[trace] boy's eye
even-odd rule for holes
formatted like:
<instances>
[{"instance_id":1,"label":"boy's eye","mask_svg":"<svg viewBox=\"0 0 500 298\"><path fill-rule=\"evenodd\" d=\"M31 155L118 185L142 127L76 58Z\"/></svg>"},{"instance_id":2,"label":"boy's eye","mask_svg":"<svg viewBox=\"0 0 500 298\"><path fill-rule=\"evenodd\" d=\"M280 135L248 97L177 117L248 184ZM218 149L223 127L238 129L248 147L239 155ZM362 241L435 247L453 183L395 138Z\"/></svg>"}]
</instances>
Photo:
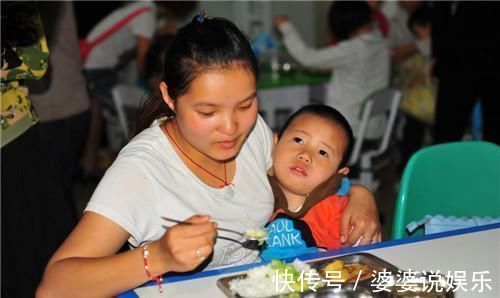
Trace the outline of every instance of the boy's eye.
<instances>
[{"instance_id":1,"label":"boy's eye","mask_svg":"<svg viewBox=\"0 0 500 298\"><path fill-rule=\"evenodd\" d=\"M303 140L302 139L298 137L294 137L293 140L295 142L299 144L303 144Z\"/></svg>"},{"instance_id":2,"label":"boy's eye","mask_svg":"<svg viewBox=\"0 0 500 298\"><path fill-rule=\"evenodd\" d=\"M321 156L328 157L329 156L328 152L324 151L325 150L320 150L319 153Z\"/></svg>"}]
</instances>

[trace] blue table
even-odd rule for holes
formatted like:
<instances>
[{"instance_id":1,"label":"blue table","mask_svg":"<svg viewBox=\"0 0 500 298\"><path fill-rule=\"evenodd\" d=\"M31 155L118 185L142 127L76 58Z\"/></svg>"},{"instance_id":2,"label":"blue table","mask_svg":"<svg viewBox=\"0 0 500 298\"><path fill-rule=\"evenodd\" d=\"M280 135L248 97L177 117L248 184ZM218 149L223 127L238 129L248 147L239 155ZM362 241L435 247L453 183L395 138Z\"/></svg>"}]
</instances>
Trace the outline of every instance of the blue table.
<instances>
[{"instance_id":1,"label":"blue table","mask_svg":"<svg viewBox=\"0 0 500 298\"><path fill-rule=\"evenodd\" d=\"M449 271L464 271L472 277L473 272L489 271L488 277L492 280L488 284L493 288L480 293L476 291L457 291L455 294L457 298L470 297L496 297L500 297L500 223L484 226L465 229L418 237L387 241L376 244L346 249L329 251L305 256L300 259L305 261L316 260L358 252L368 252L385 260L401 269L419 271L426 270L439 271L445 274ZM160 295L155 283L148 283L132 291L127 292L117 297L123 298L138 297L174 297L178 298L189 297L226 297L217 287L216 282L219 278L240 273L261 263L252 264L215 270L210 270L189 276L167 278L164 282L164 294Z\"/></svg>"}]
</instances>

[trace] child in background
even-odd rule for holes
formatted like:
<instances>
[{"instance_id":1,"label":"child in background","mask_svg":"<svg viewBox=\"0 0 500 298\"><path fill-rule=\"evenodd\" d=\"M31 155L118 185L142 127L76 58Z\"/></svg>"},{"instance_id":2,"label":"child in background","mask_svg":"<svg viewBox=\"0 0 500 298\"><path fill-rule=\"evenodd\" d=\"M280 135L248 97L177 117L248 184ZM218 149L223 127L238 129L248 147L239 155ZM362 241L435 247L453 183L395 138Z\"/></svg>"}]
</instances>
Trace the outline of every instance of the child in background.
<instances>
[{"instance_id":1,"label":"child in background","mask_svg":"<svg viewBox=\"0 0 500 298\"><path fill-rule=\"evenodd\" d=\"M368 5L369 5L372 10L372 18L373 20L384 37L388 37L389 31L389 21L385 14L382 11L382 9L383 1L379 0L367 0Z\"/></svg>"},{"instance_id":2,"label":"child in background","mask_svg":"<svg viewBox=\"0 0 500 298\"><path fill-rule=\"evenodd\" d=\"M332 77L327 85L325 103L339 110L345 117L356 133L360 124L359 111L365 99L374 92L389 86L389 49L386 41L380 32L374 28L371 9L366 1L334 1L329 12L329 29L334 35L337 42L335 46L318 49L311 48L306 45L291 22L289 22L286 16L278 16L274 19L274 23L282 34L284 44L294 59L304 66L309 67L333 67ZM376 139L382 137L385 120L385 116L381 115L370 120L366 134L369 139Z\"/></svg>"},{"instance_id":3,"label":"child in background","mask_svg":"<svg viewBox=\"0 0 500 298\"><path fill-rule=\"evenodd\" d=\"M367 2L372 11L371 17L378 30L380 31L385 38L388 37L389 31L389 26L390 24L388 19L382 10L383 1L379 0L367 0ZM333 33L332 32L329 34L328 45L333 47L337 42Z\"/></svg>"},{"instance_id":4,"label":"child in background","mask_svg":"<svg viewBox=\"0 0 500 298\"><path fill-rule=\"evenodd\" d=\"M334 108L324 105L309 105L298 110L287 120L279 134L275 139L276 145L273 152L273 166L268 177L275 197L275 204L271 222L267 224L268 232L267 246L260 256L265 260L293 257L308 253L317 252L318 248L331 249L337 249L341 247L340 240L340 218L347 201L346 195L349 188L349 182L345 176L350 171L346 166L353 144L353 134L350 126L345 118Z\"/></svg>"},{"instance_id":5,"label":"child in background","mask_svg":"<svg viewBox=\"0 0 500 298\"><path fill-rule=\"evenodd\" d=\"M431 43L431 15L430 9L426 6L421 6L414 11L411 15L408 21L408 26L410 30L417 40L417 46L421 54L428 58L431 56Z\"/></svg>"},{"instance_id":6,"label":"child in background","mask_svg":"<svg viewBox=\"0 0 500 298\"><path fill-rule=\"evenodd\" d=\"M431 28L430 9L425 6L421 6L412 13L408 21L408 27L417 40L417 44L419 51L401 63L395 70L395 75L393 79L393 85L403 91L404 96L401 102L400 108L405 114L405 122L402 142L401 147L401 163L400 170L402 171L410 157L414 153L423 146L425 132L433 123L435 106L436 84L431 75L432 60L430 56L431 40L430 42Z\"/></svg>"}]
</instances>

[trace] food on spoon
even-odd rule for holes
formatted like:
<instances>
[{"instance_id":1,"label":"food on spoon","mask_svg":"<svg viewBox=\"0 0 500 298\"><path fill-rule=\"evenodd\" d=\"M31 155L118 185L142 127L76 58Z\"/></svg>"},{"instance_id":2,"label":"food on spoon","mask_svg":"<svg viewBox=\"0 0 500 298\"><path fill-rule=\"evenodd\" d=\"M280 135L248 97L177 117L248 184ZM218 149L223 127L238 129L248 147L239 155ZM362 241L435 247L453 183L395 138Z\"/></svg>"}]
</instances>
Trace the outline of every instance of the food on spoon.
<instances>
[{"instance_id":1,"label":"food on spoon","mask_svg":"<svg viewBox=\"0 0 500 298\"><path fill-rule=\"evenodd\" d=\"M316 289L324 286L317 271L307 264L297 260L292 263L287 263L277 260L273 260L269 264L253 268L248 271L245 277L229 281L229 287L232 292L244 297L267 297L275 295L284 294L295 292L306 291L313 288ZM319 278L316 284L308 282L306 276Z\"/></svg>"},{"instance_id":2,"label":"food on spoon","mask_svg":"<svg viewBox=\"0 0 500 298\"><path fill-rule=\"evenodd\" d=\"M268 232L266 227L255 227L255 228L251 228L246 230L245 233L245 237L252 240L256 240L259 241L259 245L262 245L267 239Z\"/></svg>"}]
</instances>

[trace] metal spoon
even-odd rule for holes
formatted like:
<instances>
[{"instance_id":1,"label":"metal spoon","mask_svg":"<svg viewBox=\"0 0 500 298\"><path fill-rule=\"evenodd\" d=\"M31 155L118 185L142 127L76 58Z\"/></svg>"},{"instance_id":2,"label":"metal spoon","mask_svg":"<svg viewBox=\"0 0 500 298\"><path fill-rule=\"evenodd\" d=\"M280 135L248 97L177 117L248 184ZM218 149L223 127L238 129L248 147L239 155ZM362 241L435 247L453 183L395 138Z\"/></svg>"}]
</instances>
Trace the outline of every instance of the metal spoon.
<instances>
[{"instance_id":1,"label":"metal spoon","mask_svg":"<svg viewBox=\"0 0 500 298\"><path fill-rule=\"evenodd\" d=\"M222 239L234 242L238 244L247 249L260 251L262 250L264 246L261 241L257 240L251 240L249 239L243 242L241 242L231 238L217 235L216 237L220 239Z\"/></svg>"},{"instance_id":2,"label":"metal spoon","mask_svg":"<svg viewBox=\"0 0 500 298\"><path fill-rule=\"evenodd\" d=\"M237 231L225 228L218 227L217 230L222 231L234 233L249 240L255 241L259 241L260 239L254 237L250 237L244 233ZM182 224L192 225L193 223L178 220L162 216L160 218L166 221Z\"/></svg>"}]
</instances>

